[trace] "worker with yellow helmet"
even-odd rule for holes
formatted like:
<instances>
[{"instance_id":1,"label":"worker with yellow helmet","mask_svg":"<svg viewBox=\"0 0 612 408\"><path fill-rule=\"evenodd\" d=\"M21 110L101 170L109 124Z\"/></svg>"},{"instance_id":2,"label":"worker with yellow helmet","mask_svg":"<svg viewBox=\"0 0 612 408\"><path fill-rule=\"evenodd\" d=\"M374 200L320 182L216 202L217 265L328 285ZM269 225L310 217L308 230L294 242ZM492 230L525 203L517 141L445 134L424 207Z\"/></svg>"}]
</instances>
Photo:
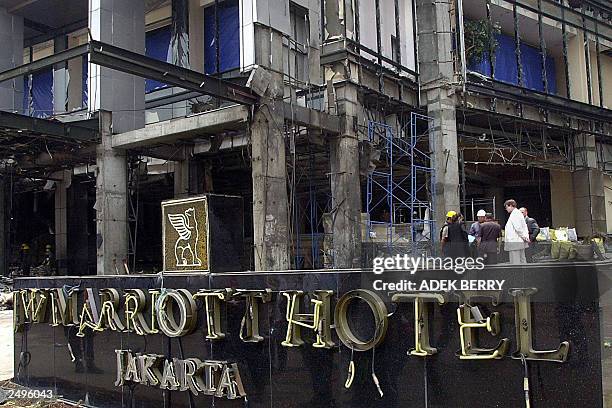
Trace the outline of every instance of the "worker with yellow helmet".
<instances>
[{"instance_id":1,"label":"worker with yellow helmet","mask_svg":"<svg viewBox=\"0 0 612 408\"><path fill-rule=\"evenodd\" d=\"M440 239L442 251L442 256L447 256L455 258L468 256L469 252L467 232L459 220L460 216L456 211L449 210L446 215L446 221L440 231Z\"/></svg>"}]
</instances>

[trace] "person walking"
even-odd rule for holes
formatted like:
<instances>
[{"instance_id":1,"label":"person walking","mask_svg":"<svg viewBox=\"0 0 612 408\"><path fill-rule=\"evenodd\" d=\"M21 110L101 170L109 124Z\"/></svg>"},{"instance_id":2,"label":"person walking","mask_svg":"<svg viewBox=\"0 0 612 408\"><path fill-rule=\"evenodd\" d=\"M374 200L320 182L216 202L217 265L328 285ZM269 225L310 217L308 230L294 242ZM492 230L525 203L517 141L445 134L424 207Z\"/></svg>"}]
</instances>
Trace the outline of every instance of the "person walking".
<instances>
[{"instance_id":1,"label":"person walking","mask_svg":"<svg viewBox=\"0 0 612 408\"><path fill-rule=\"evenodd\" d=\"M484 263L487 265L498 264L498 240L501 236L501 227L494 219L492 213L486 213L485 220L481 225L480 234L480 238L478 242L478 252L480 256L484 258Z\"/></svg>"},{"instance_id":2,"label":"person walking","mask_svg":"<svg viewBox=\"0 0 612 408\"><path fill-rule=\"evenodd\" d=\"M527 263L525 254L525 250L528 246L529 240L529 235L527 225L524 217L517 207L516 200L510 199L504 202L505 209L510 215L505 227L504 234L504 248L509 254L509 262L512 264L523 264Z\"/></svg>"},{"instance_id":3,"label":"person walking","mask_svg":"<svg viewBox=\"0 0 612 408\"><path fill-rule=\"evenodd\" d=\"M536 220L528 216L528 210L526 207L522 207L518 210L523 214L527 225L529 236L529 246L525 251L527 262L532 263L533 261L533 256L536 252L536 238L540 232L540 228Z\"/></svg>"}]
</instances>

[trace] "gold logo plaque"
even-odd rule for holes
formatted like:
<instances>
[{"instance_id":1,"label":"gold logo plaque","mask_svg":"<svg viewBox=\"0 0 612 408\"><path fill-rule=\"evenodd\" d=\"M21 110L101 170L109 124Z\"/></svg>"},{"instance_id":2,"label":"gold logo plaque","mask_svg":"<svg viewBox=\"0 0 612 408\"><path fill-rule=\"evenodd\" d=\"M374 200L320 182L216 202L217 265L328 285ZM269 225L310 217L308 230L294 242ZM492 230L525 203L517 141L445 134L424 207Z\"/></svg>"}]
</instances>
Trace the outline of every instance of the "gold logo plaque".
<instances>
[{"instance_id":1,"label":"gold logo plaque","mask_svg":"<svg viewBox=\"0 0 612 408\"><path fill-rule=\"evenodd\" d=\"M209 249L208 206L206 197L194 197L185 199L170 200L162 202L162 229L163 263L164 271L171 272L196 271L209 271Z\"/></svg>"}]
</instances>

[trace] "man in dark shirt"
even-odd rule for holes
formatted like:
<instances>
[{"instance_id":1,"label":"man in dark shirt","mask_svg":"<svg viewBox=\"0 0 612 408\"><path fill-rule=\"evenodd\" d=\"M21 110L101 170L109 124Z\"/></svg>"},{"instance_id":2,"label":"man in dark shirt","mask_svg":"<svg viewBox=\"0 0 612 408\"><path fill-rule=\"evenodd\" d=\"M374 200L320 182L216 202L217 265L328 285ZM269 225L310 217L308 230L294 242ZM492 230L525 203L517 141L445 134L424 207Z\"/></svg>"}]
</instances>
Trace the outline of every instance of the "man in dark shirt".
<instances>
[{"instance_id":1,"label":"man in dark shirt","mask_svg":"<svg viewBox=\"0 0 612 408\"><path fill-rule=\"evenodd\" d=\"M460 214L455 214L447 225L445 230L446 236L442 238L442 247L444 256L455 258L463 258L469 256L468 239L468 235L460 219Z\"/></svg>"},{"instance_id":2,"label":"man in dark shirt","mask_svg":"<svg viewBox=\"0 0 612 408\"><path fill-rule=\"evenodd\" d=\"M495 222L491 213L487 213L485 216L485 222L481 224L480 237L478 245L479 254L485 259L485 264L489 265L498 263L498 240L501 236L501 226L496 222Z\"/></svg>"},{"instance_id":3,"label":"man in dark shirt","mask_svg":"<svg viewBox=\"0 0 612 408\"><path fill-rule=\"evenodd\" d=\"M519 209L525 218L529 234L529 246L526 250L526 256L527 262L532 263L533 261L533 256L537 251L536 244L536 238L540 232L540 228L536 220L528 216L528 212L527 208L523 207Z\"/></svg>"}]
</instances>

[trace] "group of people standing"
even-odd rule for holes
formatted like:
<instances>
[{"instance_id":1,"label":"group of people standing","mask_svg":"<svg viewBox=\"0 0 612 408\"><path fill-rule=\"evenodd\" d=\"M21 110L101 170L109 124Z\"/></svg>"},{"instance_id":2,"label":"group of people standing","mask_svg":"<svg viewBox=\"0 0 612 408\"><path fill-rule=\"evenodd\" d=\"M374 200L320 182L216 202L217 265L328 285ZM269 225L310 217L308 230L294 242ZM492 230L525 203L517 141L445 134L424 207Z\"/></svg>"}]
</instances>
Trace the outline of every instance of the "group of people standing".
<instances>
[{"instance_id":1,"label":"group of people standing","mask_svg":"<svg viewBox=\"0 0 612 408\"><path fill-rule=\"evenodd\" d=\"M502 228L498 222L494 220L493 214L480 210L477 214L477 221L473 223L467 232L463 217L460 213L450 210L446 215L447 220L440 231L440 240L442 247L442 253L444 257L458 258L463 257L483 257L486 264L495 264L499 262L499 241L502 237ZM540 229L535 219L529 217L527 208L523 207L519 209L515 200L509 199L503 204L510 217L505 225L503 237L504 250L508 252L510 264L523 264L532 261L533 250L535 241Z\"/></svg>"}]
</instances>

